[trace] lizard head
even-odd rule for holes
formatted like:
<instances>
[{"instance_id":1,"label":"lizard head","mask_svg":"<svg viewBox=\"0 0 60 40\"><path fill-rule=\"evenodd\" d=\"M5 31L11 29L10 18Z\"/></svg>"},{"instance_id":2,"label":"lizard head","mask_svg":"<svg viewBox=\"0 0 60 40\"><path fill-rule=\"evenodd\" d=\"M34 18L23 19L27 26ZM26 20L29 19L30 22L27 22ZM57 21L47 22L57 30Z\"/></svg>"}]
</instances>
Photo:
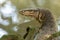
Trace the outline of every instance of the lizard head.
<instances>
[{"instance_id":1,"label":"lizard head","mask_svg":"<svg viewBox=\"0 0 60 40\"><path fill-rule=\"evenodd\" d=\"M24 10L20 10L19 13L26 16L34 17L38 17L39 11L36 9L28 9Z\"/></svg>"}]
</instances>

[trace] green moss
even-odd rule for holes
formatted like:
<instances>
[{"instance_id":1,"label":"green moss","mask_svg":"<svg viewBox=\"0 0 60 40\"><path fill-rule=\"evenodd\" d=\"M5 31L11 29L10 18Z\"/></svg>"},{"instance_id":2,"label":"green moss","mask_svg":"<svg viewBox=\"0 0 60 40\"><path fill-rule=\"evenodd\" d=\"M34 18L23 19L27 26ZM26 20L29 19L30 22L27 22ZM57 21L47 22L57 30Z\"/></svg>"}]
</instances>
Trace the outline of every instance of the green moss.
<instances>
[{"instance_id":1,"label":"green moss","mask_svg":"<svg viewBox=\"0 0 60 40\"><path fill-rule=\"evenodd\" d=\"M15 35L4 35L0 40L18 40L19 38L19 36Z\"/></svg>"},{"instance_id":2,"label":"green moss","mask_svg":"<svg viewBox=\"0 0 60 40\"><path fill-rule=\"evenodd\" d=\"M58 32L57 32L53 34L48 38L45 40L51 40L59 36L60 36L60 31Z\"/></svg>"}]
</instances>

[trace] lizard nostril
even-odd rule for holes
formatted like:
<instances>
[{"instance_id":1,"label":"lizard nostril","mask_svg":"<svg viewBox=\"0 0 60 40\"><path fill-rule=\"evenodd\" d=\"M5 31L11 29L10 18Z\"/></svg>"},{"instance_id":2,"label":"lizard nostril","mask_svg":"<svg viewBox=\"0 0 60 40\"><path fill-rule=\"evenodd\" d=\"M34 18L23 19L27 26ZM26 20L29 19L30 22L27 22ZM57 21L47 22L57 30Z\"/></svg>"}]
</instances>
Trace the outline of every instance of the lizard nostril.
<instances>
[{"instance_id":1,"label":"lizard nostril","mask_svg":"<svg viewBox=\"0 0 60 40\"><path fill-rule=\"evenodd\" d=\"M25 13L23 11L19 11L19 13L23 15Z\"/></svg>"}]
</instances>

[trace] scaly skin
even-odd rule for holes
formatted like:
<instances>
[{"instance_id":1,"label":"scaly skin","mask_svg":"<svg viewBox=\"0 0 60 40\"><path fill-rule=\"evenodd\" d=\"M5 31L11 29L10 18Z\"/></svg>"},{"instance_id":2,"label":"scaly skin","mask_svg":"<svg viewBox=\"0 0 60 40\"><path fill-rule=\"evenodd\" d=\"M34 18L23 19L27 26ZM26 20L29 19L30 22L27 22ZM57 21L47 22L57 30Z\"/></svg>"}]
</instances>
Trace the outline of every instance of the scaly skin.
<instances>
[{"instance_id":1,"label":"scaly skin","mask_svg":"<svg viewBox=\"0 0 60 40\"><path fill-rule=\"evenodd\" d=\"M39 23L42 23L40 30L40 34L39 32L38 36L36 40L44 40L49 37L49 36L57 31L57 29L54 17L50 11L49 10L36 8L37 9L24 9L19 11L20 14L27 16L33 17L37 19L38 22L39 20Z\"/></svg>"}]
</instances>

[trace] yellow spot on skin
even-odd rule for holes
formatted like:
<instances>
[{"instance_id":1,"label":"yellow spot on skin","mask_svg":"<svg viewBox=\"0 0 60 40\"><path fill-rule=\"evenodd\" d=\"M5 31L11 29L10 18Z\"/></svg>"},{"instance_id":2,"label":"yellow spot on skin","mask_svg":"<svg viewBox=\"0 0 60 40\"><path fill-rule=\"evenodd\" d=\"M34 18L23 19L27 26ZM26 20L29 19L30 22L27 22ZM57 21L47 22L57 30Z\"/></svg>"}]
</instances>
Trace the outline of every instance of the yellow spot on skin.
<instances>
[{"instance_id":1,"label":"yellow spot on skin","mask_svg":"<svg viewBox=\"0 0 60 40\"><path fill-rule=\"evenodd\" d=\"M45 38L48 38L52 35L47 34L46 33Z\"/></svg>"}]
</instances>

